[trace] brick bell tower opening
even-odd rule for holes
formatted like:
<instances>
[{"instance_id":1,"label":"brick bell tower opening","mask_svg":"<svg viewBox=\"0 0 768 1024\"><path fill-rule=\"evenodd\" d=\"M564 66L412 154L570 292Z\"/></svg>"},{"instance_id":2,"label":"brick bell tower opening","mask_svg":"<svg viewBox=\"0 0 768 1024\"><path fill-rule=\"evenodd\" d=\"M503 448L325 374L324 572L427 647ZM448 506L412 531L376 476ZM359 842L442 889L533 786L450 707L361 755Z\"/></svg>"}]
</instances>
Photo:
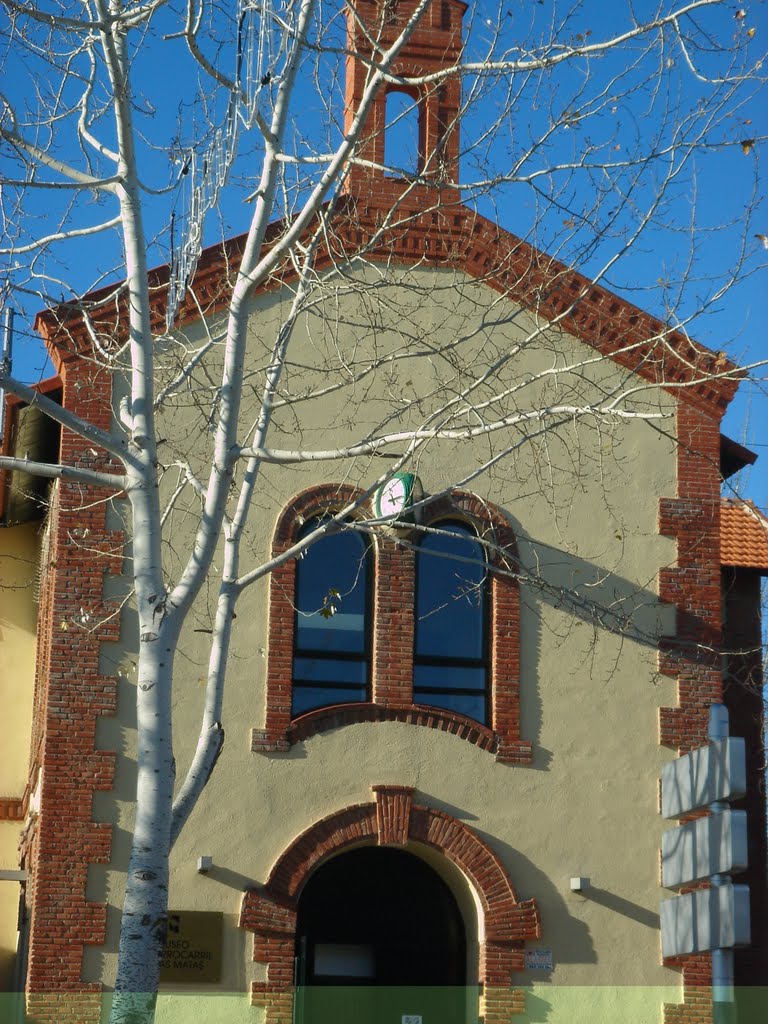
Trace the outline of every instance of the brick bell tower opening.
<instances>
[{"instance_id":1,"label":"brick bell tower opening","mask_svg":"<svg viewBox=\"0 0 768 1024\"><path fill-rule=\"evenodd\" d=\"M355 160L347 171L345 190L360 199L373 197L380 202L398 202L411 187L414 176L420 178L420 187L455 185L459 180L461 84L458 74L429 79L459 64L462 53L462 20L468 6L460 0L436 0L425 11L391 67L392 79L376 94L361 134ZM418 0L352 0L347 13L347 59L345 81L345 131L352 131L359 106L368 85L369 69L381 52L392 46L416 11ZM453 190L447 198L454 203L459 195ZM418 80L409 84L406 79Z\"/></svg>"}]
</instances>

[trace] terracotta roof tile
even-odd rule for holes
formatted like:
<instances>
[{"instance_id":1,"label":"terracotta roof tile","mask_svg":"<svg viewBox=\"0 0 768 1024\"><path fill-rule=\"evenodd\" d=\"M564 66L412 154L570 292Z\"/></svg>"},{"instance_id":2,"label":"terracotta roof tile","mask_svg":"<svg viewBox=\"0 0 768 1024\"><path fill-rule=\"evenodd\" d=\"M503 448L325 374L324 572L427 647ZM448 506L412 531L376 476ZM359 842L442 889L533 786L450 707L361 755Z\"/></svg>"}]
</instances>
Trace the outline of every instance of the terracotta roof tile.
<instances>
[{"instance_id":1,"label":"terracotta roof tile","mask_svg":"<svg viewBox=\"0 0 768 1024\"><path fill-rule=\"evenodd\" d=\"M751 502L734 499L723 499L721 509L721 524L720 528L721 548L721 565L747 567L768 570L768 519Z\"/></svg>"}]
</instances>

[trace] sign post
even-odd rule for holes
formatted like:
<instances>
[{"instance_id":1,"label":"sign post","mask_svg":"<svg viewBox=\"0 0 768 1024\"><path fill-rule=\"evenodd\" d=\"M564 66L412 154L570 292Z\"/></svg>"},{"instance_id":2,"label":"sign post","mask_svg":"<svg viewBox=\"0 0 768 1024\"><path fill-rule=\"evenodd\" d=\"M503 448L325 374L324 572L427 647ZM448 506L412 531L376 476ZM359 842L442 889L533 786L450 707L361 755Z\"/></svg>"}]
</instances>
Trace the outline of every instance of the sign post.
<instances>
[{"instance_id":1,"label":"sign post","mask_svg":"<svg viewBox=\"0 0 768 1024\"><path fill-rule=\"evenodd\" d=\"M710 708L708 745L666 764L662 774L662 815L666 818L676 818L708 807L710 815L665 832L662 838L662 882L665 887L677 888L707 879L711 882L711 888L661 901L662 952L665 957L711 951L713 1000L716 1020L726 1015L734 1001L733 980L733 947L750 943L749 886L732 884L730 875L747 868L747 824L745 812L731 810L727 801L739 798L746 793L746 761L744 739L729 737L728 709L723 705L714 703Z\"/></svg>"}]
</instances>

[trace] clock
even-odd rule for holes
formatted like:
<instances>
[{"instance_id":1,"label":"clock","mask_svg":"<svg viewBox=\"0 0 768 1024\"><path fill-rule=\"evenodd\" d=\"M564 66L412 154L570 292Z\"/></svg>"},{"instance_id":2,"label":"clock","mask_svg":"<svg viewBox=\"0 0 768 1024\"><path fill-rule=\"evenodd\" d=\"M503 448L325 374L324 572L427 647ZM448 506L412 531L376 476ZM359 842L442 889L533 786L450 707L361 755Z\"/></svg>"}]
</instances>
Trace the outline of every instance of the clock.
<instances>
[{"instance_id":1,"label":"clock","mask_svg":"<svg viewBox=\"0 0 768 1024\"><path fill-rule=\"evenodd\" d=\"M416 498L415 492L421 490L418 479L414 473L396 473L378 489L375 495L374 508L377 518L398 517L411 505Z\"/></svg>"}]
</instances>

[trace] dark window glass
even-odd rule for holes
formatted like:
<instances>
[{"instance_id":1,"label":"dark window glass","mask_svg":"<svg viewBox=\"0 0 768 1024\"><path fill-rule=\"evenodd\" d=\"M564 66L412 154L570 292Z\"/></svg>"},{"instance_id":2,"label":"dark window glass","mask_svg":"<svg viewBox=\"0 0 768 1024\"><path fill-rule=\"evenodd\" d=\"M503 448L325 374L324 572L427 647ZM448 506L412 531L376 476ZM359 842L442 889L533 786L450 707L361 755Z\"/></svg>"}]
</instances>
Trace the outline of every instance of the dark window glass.
<instances>
[{"instance_id":1,"label":"dark window glass","mask_svg":"<svg viewBox=\"0 0 768 1024\"><path fill-rule=\"evenodd\" d=\"M414 702L456 711L485 723L487 719L486 610L487 602L487 568L483 550L474 533L462 523L437 523L440 533L428 534L420 544L417 559L417 582L414 671Z\"/></svg>"},{"instance_id":2,"label":"dark window glass","mask_svg":"<svg viewBox=\"0 0 768 1024\"><path fill-rule=\"evenodd\" d=\"M469 694L454 692L430 692L420 691L418 695L414 693L414 701L421 705L436 707L463 715L485 725L487 713L485 693L475 696Z\"/></svg>"},{"instance_id":3,"label":"dark window glass","mask_svg":"<svg viewBox=\"0 0 768 1024\"><path fill-rule=\"evenodd\" d=\"M369 546L366 540L352 529L343 529L315 541L297 562L292 716L296 716L314 709L338 703L368 700L369 650ZM324 517L307 522L299 534L301 538L328 522Z\"/></svg>"},{"instance_id":4,"label":"dark window glass","mask_svg":"<svg viewBox=\"0 0 768 1024\"><path fill-rule=\"evenodd\" d=\"M367 672L367 666L364 660L360 659L345 660L330 658L296 656L294 660L294 680L304 683L330 683L342 685L353 685L365 687Z\"/></svg>"},{"instance_id":5,"label":"dark window glass","mask_svg":"<svg viewBox=\"0 0 768 1024\"><path fill-rule=\"evenodd\" d=\"M420 688L432 688L440 690L449 690L462 689L484 694L486 674L484 665L446 664L433 664L420 662L415 667L415 683Z\"/></svg>"},{"instance_id":6,"label":"dark window glass","mask_svg":"<svg viewBox=\"0 0 768 1024\"><path fill-rule=\"evenodd\" d=\"M303 684L293 689L292 714L294 718L314 710L334 705L355 702L363 702L367 700L367 690L366 686L355 688L348 688L325 686L308 686Z\"/></svg>"}]
</instances>

